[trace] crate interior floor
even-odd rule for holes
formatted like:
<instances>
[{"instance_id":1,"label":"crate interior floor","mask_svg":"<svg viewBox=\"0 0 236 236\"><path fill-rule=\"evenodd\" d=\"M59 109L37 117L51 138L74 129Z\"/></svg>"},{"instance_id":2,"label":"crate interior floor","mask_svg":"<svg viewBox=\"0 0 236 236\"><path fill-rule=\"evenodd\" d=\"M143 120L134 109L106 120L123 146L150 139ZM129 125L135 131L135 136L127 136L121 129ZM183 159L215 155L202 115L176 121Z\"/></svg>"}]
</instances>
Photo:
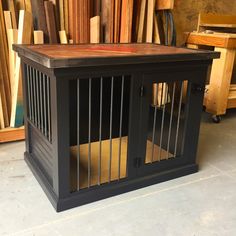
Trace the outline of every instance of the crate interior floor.
<instances>
[{"instance_id":1,"label":"crate interior floor","mask_svg":"<svg viewBox=\"0 0 236 236\"><path fill-rule=\"evenodd\" d=\"M88 156L89 144L81 144L80 147L80 166L79 175L80 181L79 185L80 189L88 187ZM109 171L110 149L110 140L103 140L102 143L101 167L100 184L109 183ZM98 185L99 177L99 142L91 142L91 169L90 186ZM120 142L119 138L113 138L112 141L112 149L111 172L111 181L119 180L119 142ZM121 142L121 148L120 171L120 179L125 178L127 173L127 151L128 137L122 137ZM72 190L75 191L77 187L77 146L72 146L70 151L71 159L71 182ZM146 164L151 163L152 147L152 142L148 140L147 143L147 153L145 161ZM159 157L160 149L158 145L154 144L153 149L153 161L159 161ZM169 155L165 149L161 149L161 155L162 159L166 159L172 156L171 152Z\"/></svg>"}]
</instances>

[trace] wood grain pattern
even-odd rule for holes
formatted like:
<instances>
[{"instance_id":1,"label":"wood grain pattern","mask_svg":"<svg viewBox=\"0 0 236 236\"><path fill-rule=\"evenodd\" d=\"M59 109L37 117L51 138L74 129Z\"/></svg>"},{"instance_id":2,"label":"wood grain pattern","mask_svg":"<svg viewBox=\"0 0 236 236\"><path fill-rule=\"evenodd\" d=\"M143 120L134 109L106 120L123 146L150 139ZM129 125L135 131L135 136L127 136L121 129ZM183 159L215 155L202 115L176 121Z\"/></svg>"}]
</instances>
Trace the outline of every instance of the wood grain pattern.
<instances>
[{"instance_id":1,"label":"wood grain pattern","mask_svg":"<svg viewBox=\"0 0 236 236\"><path fill-rule=\"evenodd\" d=\"M73 20L74 12L73 14L74 10L74 0L68 0L68 28L69 26L68 30L69 38L70 39L74 40L74 27Z\"/></svg>"},{"instance_id":2,"label":"wood grain pattern","mask_svg":"<svg viewBox=\"0 0 236 236\"><path fill-rule=\"evenodd\" d=\"M236 28L236 16L234 15L228 15L216 14L204 13L200 13L199 16L198 20L198 24L197 31L200 32L201 28L206 29L208 28L206 27L213 27L232 28Z\"/></svg>"},{"instance_id":3,"label":"wood grain pattern","mask_svg":"<svg viewBox=\"0 0 236 236\"><path fill-rule=\"evenodd\" d=\"M59 1L61 0L48 0L51 1L53 3L54 13L55 20L56 24L56 30L59 31L61 26L60 13L61 15L60 10L60 6L61 8L60 3ZM63 6L64 8L64 5ZM64 16L64 13L63 14Z\"/></svg>"},{"instance_id":4,"label":"wood grain pattern","mask_svg":"<svg viewBox=\"0 0 236 236\"><path fill-rule=\"evenodd\" d=\"M62 30L60 31L65 30L65 22L64 7L64 0L59 0L59 12L60 18L59 16L60 22L60 28L58 29Z\"/></svg>"},{"instance_id":5,"label":"wood grain pattern","mask_svg":"<svg viewBox=\"0 0 236 236\"><path fill-rule=\"evenodd\" d=\"M69 31L69 5L68 0L64 0L64 13L65 27L66 34L68 35Z\"/></svg>"},{"instance_id":6,"label":"wood grain pattern","mask_svg":"<svg viewBox=\"0 0 236 236\"><path fill-rule=\"evenodd\" d=\"M25 138L25 132L24 127L19 127L21 128L7 128L0 130L0 143L4 143L8 142L24 140Z\"/></svg>"},{"instance_id":7,"label":"wood grain pattern","mask_svg":"<svg viewBox=\"0 0 236 236\"><path fill-rule=\"evenodd\" d=\"M58 43L58 38L56 26L56 22L54 12L53 3L49 1L45 1L44 3L46 16L47 30L48 28L49 42L52 43Z\"/></svg>"},{"instance_id":8,"label":"wood grain pattern","mask_svg":"<svg viewBox=\"0 0 236 236\"><path fill-rule=\"evenodd\" d=\"M5 126L5 125L3 113L3 106L1 96L1 90L0 93L0 130L6 127Z\"/></svg>"},{"instance_id":9,"label":"wood grain pattern","mask_svg":"<svg viewBox=\"0 0 236 236\"><path fill-rule=\"evenodd\" d=\"M153 40L153 27L154 21L153 23L154 15L154 8L155 0L148 0L147 17L147 23L146 38L146 42L147 42L151 43Z\"/></svg>"},{"instance_id":10,"label":"wood grain pattern","mask_svg":"<svg viewBox=\"0 0 236 236\"><path fill-rule=\"evenodd\" d=\"M23 104L22 83L21 65L21 61L19 56L16 56L15 71L14 87L12 93L12 100L11 115L10 126L13 127L18 127L22 125L23 123ZM18 33L17 44L29 44L31 43L32 31L32 16L29 12L22 10L20 10L19 17L19 24Z\"/></svg>"},{"instance_id":11,"label":"wood grain pattern","mask_svg":"<svg viewBox=\"0 0 236 236\"><path fill-rule=\"evenodd\" d=\"M121 2L122 4L121 0L115 0L115 5L114 20L114 43L118 43L120 40L120 31L121 15Z\"/></svg>"},{"instance_id":12,"label":"wood grain pattern","mask_svg":"<svg viewBox=\"0 0 236 236\"><path fill-rule=\"evenodd\" d=\"M156 10L164 10L173 9L174 7L174 0L156 0Z\"/></svg>"},{"instance_id":13,"label":"wood grain pattern","mask_svg":"<svg viewBox=\"0 0 236 236\"><path fill-rule=\"evenodd\" d=\"M9 126L9 121L11 106L11 94L10 85L9 64L9 56L7 38L6 28L5 24L4 17L2 2L0 2L0 33L1 37L0 44L0 58L1 76L0 80L1 80L0 92L2 105L2 109L4 114L4 118L5 126Z\"/></svg>"},{"instance_id":14,"label":"wood grain pattern","mask_svg":"<svg viewBox=\"0 0 236 236\"><path fill-rule=\"evenodd\" d=\"M64 31L59 31L59 36L61 45L62 44L68 44L68 41L65 29Z\"/></svg>"},{"instance_id":15,"label":"wood grain pattern","mask_svg":"<svg viewBox=\"0 0 236 236\"><path fill-rule=\"evenodd\" d=\"M140 16L139 17L138 29L137 42L141 43L142 41L143 43L144 27L145 16L146 4L147 0L141 0Z\"/></svg>"},{"instance_id":16,"label":"wood grain pattern","mask_svg":"<svg viewBox=\"0 0 236 236\"><path fill-rule=\"evenodd\" d=\"M34 44L44 44L44 36L43 31L34 31Z\"/></svg>"},{"instance_id":17,"label":"wood grain pattern","mask_svg":"<svg viewBox=\"0 0 236 236\"><path fill-rule=\"evenodd\" d=\"M16 52L12 49L12 45L17 43L18 31L17 29L8 29L7 34L9 49L9 65L10 83L11 91L13 91L14 87L14 78L16 57Z\"/></svg>"},{"instance_id":18,"label":"wood grain pattern","mask_svg":"<svg viewBox=\"0 0 236 236\"><path fill-rule=\"evenodd\" d=\"M25 10L29 12L31 15L32 13L32 11L31 0L24 0L25 4Z\"/></svg>"},{"instance_id":19,"label":"wood grain pattern","mask_svg":"<svg viewBox=\"0 0 236 236\"><path fill-rule=\"evenodd\" d=\"M90 43L99 43L100 41L100 16L96 16L90 19Z\"/></svg>"},{"instance_id":20,"label":"wood grain pattern","mask_svg":"<svg viewBox=\"0 0 236 236\"><path fill-rule=\"evenodd\" d=\"M12 23L11 16L11 12L9 11L4 11L4 16L5 24L6 32L8 29L12 29L13 28Z\"/></svg>"},{"instance_id":21,"label":"wood grain pattern","mask_svg":"<svg viewBox=\"0 0 236 236\"><path fill-rule=\"evenodd\" d=\"M191 33L187 35L187 38L186 43L190 44L201 45L213 46L217 47L228 48L235 48L236 46L236 35L228 34L217 34L219 33L214 34L196 33Z\"/></svg>"},{"instance_id":22,"label":"wood grain pattern","mask_svg":"<svg viewBox=\"0 0 236 236\"><path fill-rule=\"evenodd\" d=\"M127 43L131 42L132 34L132 25L133 7L133 0L122 0L121 20L120 41L122 43Z\"/></svg>"},{"instance_id":23,"label":"wood grain pattern","mask_svg":"<svg viewBox=\"0 0 236 236\"><path fill-rule=\"evenodd\" d=\"M11 13L12 21L12 25L14 29L17 29L18 25L17 26L18 20L18 11L17 13L16 8L14 0L9 0L9 9Z\"/></svg>"},{"instance_id":24,"label":"wood grain pattern","mask_svg":"<svg viewBox=\"0 0 236 236\"><path fill-rule=\"evenodd\" d=\"M207 96L206 111L207 111L212 114L217 115L221 115L226 113L227 106L230 87L231 80L233 71L235 56L235 49L233 49L217 48L216 46L215 51L221 52L221 56L219 60L214 60L212 67L209 86L209 91Z\"/></svg>"}]
</instances>

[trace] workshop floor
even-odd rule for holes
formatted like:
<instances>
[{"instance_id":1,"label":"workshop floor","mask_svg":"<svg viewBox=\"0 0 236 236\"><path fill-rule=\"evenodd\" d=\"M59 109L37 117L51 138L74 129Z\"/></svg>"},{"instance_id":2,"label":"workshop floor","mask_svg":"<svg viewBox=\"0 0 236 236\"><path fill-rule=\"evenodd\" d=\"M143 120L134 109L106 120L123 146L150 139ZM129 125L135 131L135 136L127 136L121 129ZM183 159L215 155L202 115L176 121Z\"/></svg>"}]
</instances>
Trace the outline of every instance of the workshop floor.
<instances>
[{"instance_id":1,"label":"workshop floor","mask_svg":"<svg viewBox=\"0 0 236 236\"><path fill-rule=\"evenodd\" d=\"M56 213L36 180L23 160L24 142L19 142L0 145L0 235L43 236L65 235L70 236L101 236L171 236L236 236L236 110L229 112L220 124L214 124L210 122L209 115L203 114L200 137L198 156L200 169L198 173L148 187L69 210L61 213Z\"/></svg>"}]
</instances>

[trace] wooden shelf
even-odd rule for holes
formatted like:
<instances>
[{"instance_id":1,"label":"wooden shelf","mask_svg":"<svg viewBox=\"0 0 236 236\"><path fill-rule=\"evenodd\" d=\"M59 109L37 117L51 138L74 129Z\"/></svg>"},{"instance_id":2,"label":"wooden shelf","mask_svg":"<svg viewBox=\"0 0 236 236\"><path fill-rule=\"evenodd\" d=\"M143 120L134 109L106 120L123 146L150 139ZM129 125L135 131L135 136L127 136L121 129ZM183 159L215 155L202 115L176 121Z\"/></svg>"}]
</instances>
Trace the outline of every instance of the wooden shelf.
<instances>
[{"instance_id":1,"label":"wooden shelf","mask_svg":"<svg viewBox=\"0 0 236 236\"><path fill-rule=\"evenodd\" d=\"M1 129L0 132L0 143L4 143L8 142L24 140L25 139L25 135L24 126L23 126L19 128L9 128Z\"/></svg>"}]
</instances>

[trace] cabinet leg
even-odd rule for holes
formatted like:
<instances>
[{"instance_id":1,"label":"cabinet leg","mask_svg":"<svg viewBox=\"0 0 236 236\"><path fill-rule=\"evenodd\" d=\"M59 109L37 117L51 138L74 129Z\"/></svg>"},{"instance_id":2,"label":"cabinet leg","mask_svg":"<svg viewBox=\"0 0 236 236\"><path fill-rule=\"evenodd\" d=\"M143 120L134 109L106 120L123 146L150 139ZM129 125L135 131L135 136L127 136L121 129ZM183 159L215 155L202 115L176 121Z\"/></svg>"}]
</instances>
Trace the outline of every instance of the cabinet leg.
<instances>
[{"instance_id":1,"label":"cabinet leg","mask_svg":"<svg viewBox=\"0 0 236 236\"><path fill-rule=\"evenodd\" d=\"M226 113L228 98L230 86L232 75L234 63L235 55L235 50L215 47L215 51L220 52L221 52L221 56L220 59L214 60L212 67L211 75L210 79L209 90L206 103L206 111L214 115L221 115Z\"/></svg>"}]
</instances>

